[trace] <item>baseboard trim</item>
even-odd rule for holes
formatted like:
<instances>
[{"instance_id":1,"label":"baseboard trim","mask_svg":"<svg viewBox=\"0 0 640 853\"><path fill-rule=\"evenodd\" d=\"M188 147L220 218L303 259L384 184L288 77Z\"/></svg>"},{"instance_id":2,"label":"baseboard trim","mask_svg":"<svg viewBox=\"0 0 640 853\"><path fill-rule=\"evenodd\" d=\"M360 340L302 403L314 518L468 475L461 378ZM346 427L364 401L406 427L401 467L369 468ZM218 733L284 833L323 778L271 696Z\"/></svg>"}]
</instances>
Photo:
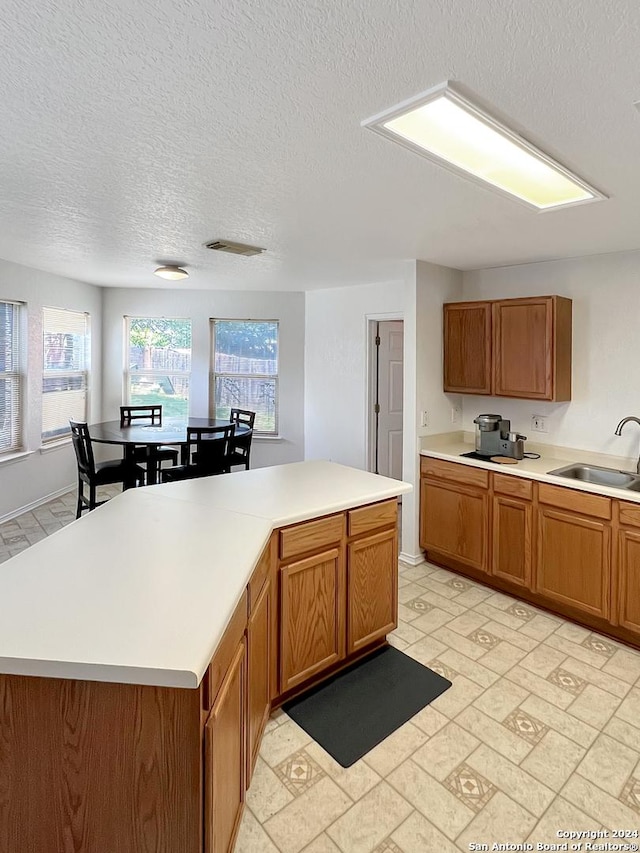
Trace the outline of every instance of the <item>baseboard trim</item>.
<instances>
[{"instance_id":1,"label":"baseboard trim","mask_svg":"<svg viewBox=\"0 0 640 853\"><path fill-rule=\"evenodd\" d=\"M413 566L416 566L426 561L422 552L417 555L412 555L405 552L401 551L399 555L399 559L403 562Z\"/></svg>"},{"instance_id":2,"label":"baseboard trim","mask_svg":"<svg viewBox=\"0 0 640 853\"><path fill-rule=\"evenodd\" d=\"M34 501L8 513L0 517L0 524L11 520L42 505L63 495L73 490L75 486L71 484Z\"/></svg>"}]
</instances>

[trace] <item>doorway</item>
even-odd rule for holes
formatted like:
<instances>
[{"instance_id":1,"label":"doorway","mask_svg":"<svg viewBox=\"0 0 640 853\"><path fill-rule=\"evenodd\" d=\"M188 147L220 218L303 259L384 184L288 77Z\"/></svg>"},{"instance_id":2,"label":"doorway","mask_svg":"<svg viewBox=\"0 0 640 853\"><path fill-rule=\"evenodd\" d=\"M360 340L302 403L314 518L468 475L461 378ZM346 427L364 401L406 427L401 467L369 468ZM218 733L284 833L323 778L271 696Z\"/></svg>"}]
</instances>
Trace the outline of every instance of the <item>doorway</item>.
<instances>
[{"instance_id":1,"label":"doorway","mask_svg":"<svg viewBox=\"0 0 640 853\"><path fill-rule=\"evenodd\" d=\"M384 320L369 320L369 401L368 412L369 468L372 472L402 480L403 447L403 321L399 319Z\"/></svg>"}]
</instances>

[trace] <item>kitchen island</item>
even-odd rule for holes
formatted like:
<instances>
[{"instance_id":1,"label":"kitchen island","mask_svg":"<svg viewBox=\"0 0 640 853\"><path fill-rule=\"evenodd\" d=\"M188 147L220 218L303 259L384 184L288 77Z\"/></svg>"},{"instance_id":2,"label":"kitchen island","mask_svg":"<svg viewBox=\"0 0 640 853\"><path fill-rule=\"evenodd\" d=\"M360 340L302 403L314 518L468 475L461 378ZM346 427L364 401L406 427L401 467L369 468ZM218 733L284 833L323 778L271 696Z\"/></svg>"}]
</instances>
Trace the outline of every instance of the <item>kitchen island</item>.
<instances>
[{"instance_id":1,"label":"kitchen island","mask_svg":"<svg viewBox=\"0 0 640 853\"><path fill-rule=\"evenodd\" d=\"M306 462L128 491L9 561L0 568L0 853L203 853L231 851L264 725L272 707L382 644L397 622L397 496L411 489L407 484L331 463Z\"/></svg>"}]
</instances>

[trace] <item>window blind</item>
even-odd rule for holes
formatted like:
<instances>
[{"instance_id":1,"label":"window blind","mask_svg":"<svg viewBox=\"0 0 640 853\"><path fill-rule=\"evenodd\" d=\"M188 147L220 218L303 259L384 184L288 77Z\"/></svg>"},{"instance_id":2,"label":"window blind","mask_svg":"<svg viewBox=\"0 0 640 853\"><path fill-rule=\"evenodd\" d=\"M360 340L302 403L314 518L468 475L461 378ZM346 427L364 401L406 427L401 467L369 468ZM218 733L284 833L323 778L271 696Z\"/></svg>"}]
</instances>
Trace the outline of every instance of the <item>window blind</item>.
<instances>
[{"instance_id":1,"label":"window blind","mask_svg":"<svg viewBox=\"0 0 640 853\"><path fill-rule=\"evenodd\" d=\"M20 358L20 319L21 303L0 301L0 454L19 450L22 446L23 425L22 418L22 380Z\"/></svg>"},{"instance_id":2,"label":"window blind","mask_svg":"<svg viewBox=\"0 0 640 853\"><path fill-rule=\"evenodd\" d=\"M42 412L42 442L52 441L69 434L69 419L86 421L89 380L89 315L81 312L45 307L43 311L43 379Z\"/></svg>"}]
</instances>

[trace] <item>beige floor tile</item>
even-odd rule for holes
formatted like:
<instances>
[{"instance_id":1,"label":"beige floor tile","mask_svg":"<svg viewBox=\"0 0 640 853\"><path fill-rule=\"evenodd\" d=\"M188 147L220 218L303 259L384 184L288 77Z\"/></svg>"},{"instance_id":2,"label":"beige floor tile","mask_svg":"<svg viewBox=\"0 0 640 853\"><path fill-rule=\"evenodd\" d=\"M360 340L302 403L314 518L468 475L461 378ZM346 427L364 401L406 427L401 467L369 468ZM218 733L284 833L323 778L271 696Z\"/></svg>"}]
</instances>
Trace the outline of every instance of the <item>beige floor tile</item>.
<instances>
[{"instance_id":1,"label":"beige floor tile","mask_svg":"<svg viewBox=\"0 0 640 853\"><path fill-rule=\"evenodd\" d=\"M394 631L392 635L404 641L407 645L411 645L424 637L426 635L422 631L417 629L413 624L404 622L399 620L398 626Z\"/></svg>"},{"instance_id":2,"label":"beige floor tile","mask_svg":"<svg viewBox=\"0 0 640 853\"><path fill-rule=\"evenodd\" d=\"M541 721L556 731L583 747L587 748L594 742L599 732L596 728L579 720L543 699L532 694L523 702L522 707L525 711Z\"/></svg>"},{"instance_id":3,"label":"beige floor tile","mask_svg":"<svg viewBox=\"0 0 640 853\"><path fill-rule=\"evenodd\" d=\"M425 665L431 660L438 657L446 648L444 644L431 636L426 636L415 643L408 646L405 653L416 660Z\"/></svg>"},{"instance_id":4,"label":"beige floor tile","mask_svg":"<svg viewBox=\"0 0 640 853\"><path fill-rule=\"evenodd\" d=\"M412 760L441 782L450 774L452 770L467 758L478 746L480 742L475 736L458 726L455 722L451 722L415 752Z\"/></svg>"},{"instance_id":5,"label":"beige floor tile","mask_svg":"<svg viewBox=\"0 0 640 853\"><path fill-rule=\"evenodd\" d=\"M556 631L556 635L575 644L579 644L591 633L590 629L575 624L575 623L567 621L563 621Z\"/></svg>"},{"instance_id":6,"label":"beige floor tile","mask_svg":"<svg viewBox=\"0 0 640 853\"><path fill-rule=\"evenodd\" d=\"M341 853L340 849L337 846L325 833L323 833L301 851L304 853Z\"/></svg>"},{"instance_id":7,"label":"beige floor tile","mask_svg":"<svg viewBox=\"0 0 640 853\"><path fill-rule=\"evenodd\" d=\"M431 604L449 613L455 617L463 614L468 609L456 603L455 599L451 600L431 590L425 590L424 588L420 588L421 597Z\"/></svg>"},{"instance_id":8,"label":"beige floor tile","mask_svg":"<svg viewBox=\"0 0 640 853\"><path fill-rule=\"evenodd\" d=\"M457 840L458 847L468 851L472 843L485 843L491 845L498 840L513 843L518 843L523 841L531 831L536 822L536 818L528 811L501 792L497 792L489 802L460 835Z\"/></svg>"},{"instance_id":9,"label":"beige floor tile","mask_svg":"<svg viewBox=\"0 0 640 853\"><path fill-rule=\"evenodd\" d=\"M484 654L479 660L482 665L498 674L503 675L519 662L528 652L517 647L503 640L496 648Z\"/></svg>"},{"instance_id":10,"label":"beige floor tile","mask_svg":"<svg viewBox=\"0 0 640 853\"><path fill-rule=\"evenodd\" d=\"M273 771L259 755L250 787L247 793L247 804L257 819L262 823L271 817L287 804L293 800L294 796L282 783Z\"/></svg>"},{"instance_id":11,"label":"beige floor tile","mask_svg":"<svg viewBox=\"0 0 640 853\"><path fill-rule=\"evenodd\" d=\"M589 683L582 692L575 700L569 708L571 714L598 729L602 729L621 703L619 698Z\"/></svg>"},{"instance_id":12,"label":"beige floor tile","mask_svg":"<svg viewBox=\"0 0 640 853\"><path fill-rule=\"evenodd\" d=\"M457 676L453 682L452 686L434 700L431 704L433 708L451 719L455 717L465 708L472 703L484 692L484 688L463 676Z\"/></svg>"},{"instance_id":13,"label":"beige floor tile","mask_svg":"<svg viewBox=\"0 0 640 853\"><path fill-rule=\"evenodd\" d=\"M474 701L473 705L481 711L500 723L530 695L527 690L506 679L502 679L490 687Z\"/></svg>"},{"instance_id":14,"label":"beige floor tile","mask_svg":"<svg viewBox=\"0 0 640 853\"><path fill-rule=\"evenodd\" d=\"M504 610L499 610L483 600L474 607L474 611L483 615L490 621L494 621L514 630L519 630L525 624L523 620L512 614Z\"/></svg>"},{"instance_id":15,"label":"beige floor tile","mask_svg":"<svg viewBox=\"0 0 640 853\"><path fill-rule=\"evenodd\" d=\"M234 853L278 853L277 849L250 810L245 808L242 818L236 842L234 849Z\"/></svg>"},{"instance_id":16,"label":"beige floor tile","mask_svg":"<svg viewBox=\"0 0 640 853\"><path fill-rule=\"evenodd\" d=\"M604 732L615 739L634 750L640 751L640 729L621 719L615 714L605 726Z\"/></svg>"},{"instance_id":17,"label":"beige floor tile","mask_svg":"<svg viewBox=\"0 0 640 853\"><path fill-rule=\"evenodd\" d=\"M427 601L424 588L412 582L399 589L398 596L398 601L403 604L418 597L424 597Z\"/></svg>"},{"instance_id":18,"label":"beige floor tile","mask_svg":"<svg viewBox=\"0 0 640 853\"><path fill-rule=\"evenodd\" d=\"M489 747L485 744L481 744L466 760L467 765L475 769L499 789L508 794L510 798L517 802L538 817L542 815L555 797L555 792L530 774Z\"/></svg>"},{"instance_id":19,"label":"beige floor tile","mask_svg":"<svg viewBox=\"0 0 640 853\"><path fill-rule=\"evenodd\" d=\"M298 853L330 825L352 805L351 799L328 777L324 777L314 786L298 797L262 825L282 853Z\"/></svg>"},{"instance_id":20,"label":"beige floor tile","mask_svg":"<svg viewBox=\"0 0 640 853\"><path fill-rule=\"evenodd\" d=\"M433 632L432 636L444 644L447 648L452 648L472 659L475 660L482 656L486 651L486 647L474 642L466 637L460 635L450 630L446 624Z\"/></svg>"},{"instance_id":21,"label":"beige floor tile","mask_svg":"<svg viewBox=\"0 0 640 853\"><path fill-rule=\"evenodd\" d=\"M561 688L542 677L523 669L518 665L510 670L504 677L518 684L532 693L565 710L575 700L575 695Z\"/></svg>"},{"instance_id":22,"label":"beige floor tile","mask_svg":"<svg viewBox=\"0 0 640 853\"><path fill-rule=\"evenodd\" d=\"M609 830L632 829L637 829L639 822L638 814L588 780L578 774L573 774L561 791L561 795L587 814L597 820Z\"/></svg>"},{"instance_id":23,"label":"beige floor tile","mask_svg":"<svg viewBox=\"0 0 640 853\"><path fill-rule=\"evenodd\" d=\"M476 661L471 659L454 649L447 649L439 658L442 662L461 674L485 688L489 687L499 679L499 675Z\"/></svg>"},{"instance_id":24,"label":"beige floor tile","mask_svg":"<svg viewBox=\"0 0 640 853\"><path fill-rule=\"evenodd\" d=\"M402 577L411 581L415 581L429 577L429 573L426 567L427 563L422 563L417 566L402 569Z\"/></svg>"},{"instance_id":25,"label":"beige floor tile","mask_svg":"<svg viewBox=\"0 0 640 853\"><path fill-rule=\"evenodd\" d=\"M434 825L418 812L416 810L390 835L404 853L429 853L433 851L439 853L459 853L459 849L440 832Z\"/></svg>"},{"instance_id":26,"label":"beige floor tile","mask_svg":"<svg viewBox=\"0 0 640 853\"><path fill-rule=\"evenodd\" d=\"M615 797L619 797L628 779L640 759L640 753L624 745L606 734L601 734L590 748L577 768L578 773Z\"/></svg>"},{"instance_id":27,"label":"beige floor tile","mask_svg":"<svg viewBox=\"0 0 640 853\"><path fill-rule=\"evenodd\" d=\"M434 580L433 576L431 575L415 581L426 590L429 590L448 599L457 598L460 594L461 591L445 583Z\"/></svg>"},{"instance_id":28,"label":"beige floor tile","mask_svg":"<svg viewBox=\"0 0 640 853\"><path fill-rule=\"evenodd\" d=\"M292 720L288 719L263 738L260 749L260 755L271 767L275 767L291 755L303 747L311 741L311 737Z\"/></svg>"},{"instance_id":29,"label":"beige floor tile","mask_svg":"<svg viewBox=\"0 0 640 853\"><path fill-rule=\"evenodd\" d=\"M537 641L524 635L518 630L514 630L496 621L489 621L482 627L487 631L494 635L525 651L530 652L538 645Z\"/></svg>"},{"instance_id":30,"label":"beige floor tile","mask_svg":"<svg viewBox=\"0 0 640 853\"><path fill-rule=\"evenodd\" d=\"M619 698L624 698L632 687L629 683L603 671L593 667L581 661L568 657L563 664L563 669L575 674L596 686L611 693Z\"/></svg>"},{"instance_id":31,"label":"beige floor tile","mask_svg":"<svg viewBox=\"0 0 640 853\"><path fill-rule=\"evenodd\" d=\"M559 791L569 777L573 773L586 752L586 748L579 745L551 728L521 763L521 768L555 791Z\"/></svg>"},{"instance_id":32,"label":"beige floor tile","mask_svg":"<svg viewBox=\"0 0 640 853\"><path fill-rule=\"evenodd\" d=\"M557 835L559 828L577 832L582 831L596 830L600 828L600 823L561 797L556 797L547 811L535 826L527 840L528 843L557 844L561 842Z\"/></svg>"},{"instance_id":33,"label":"beige floor tile","mask_svg":"<svg viewBox=\"0 0 640 853\"><path fill-rule=\"evenodd\" d=\"M422 814L451 840L455 839L476 814L439 782L411 760L407 760L389 776L388 782L401 794Z\"/></svg>"},{"instance_id":34,"label":"beige floor tile","mask_svg":"<svg viewBox=\"0 0 640 853\"><path fill-rule=\"evenodd\" d=\"M411 723L420 729L430 737L449 723L449 718L445 716L430 705L428 705L411 718Z\"/></svg>"},{"instance_id":35,"label":"beige floor tile","mask_svg":"<svg viewBox=\"0 0 640 853\"><path fill-rule=\"evenodd\" d=\"M400 764L414 753L420 746L426 742L428 737L422 730L415 726L411 722L407 722L370 751L363 758L367 765L377 772L380 776L385 777Z\"/></svg>"},{"instance_id":36,"label":"beige floor tile","mask_svg":"<svg viewBox=\"0 0 640 853\"><path fill-rule=\"evenodd\" d=\"M408 648L409 644L392 633L386 637L388 642L392 647L404 652Z\"/></svg>"},{"instance_id":37,"label":"beige floor tile","mask_svg":"<svg viewBox=\"0 0 640 853\"><path fill-rule=\"evenodd\" d=\"M349 768L344 768L339 764L318 744L313 741L304 749L320 766L345 792L354 801L359 799L380 782L380 776L367 764L363 760L359 760Z\"/></svg>"},{"instance_id":38,"label":"beige floor tile","mask_svg":"<svg viewBox=\"0 0 640 853\"><path fill-rule=\"evenodd\" d=\"M527 636L533 639L541 641L545 639L553 633L558 627L559 620L542 614L536 614L532 619L524 624L519 630Z\"/></svg>"},{"instance_id":39,"label":"beige floor tile","mask_svg":"<svg viewBox=\"0 0 640 853\"><path fill-rule=\"evenodd\" d=\"M562 652L542 644L530 652L521 660L519 665L523 668L545 679L553 670L562 665L567 656Z\"/></svg>"},{"instance_id":40,"label":"beige floor tile","mask_svg":"<svg viewBox=\"0 0 640 853\"><path fill-rule=\"evenodd\" d=\"M465 637L485 624L489 619L485 616L472 610L470 610L459 616L455 617L448 623L447 628Z\"/></svg>"},{"instance_id":41,"label":"beige floor tile","mask_svg":"<svg viewBox=\"0 0 640 853\"><path fill-rule=\"evenodd\" d=\"M607 658L588 648L579 644L574 643L560 636L557 630L544 641L545 644L564 652L570 656L598 669L603 667L607 660ZM588 637L590 632L586 632Z\"/></svg>"},{"instance_id":42,"label":"beige floor tile","mask_svg":"<svg viewBox=\"0 0 640 853\"><path fill-rule=\"evenodd\" d=\"M472 706L467 708L458 715L455 722L477 737L480 741L489 745L499 753L518 765L533 748L533 744L511 732L503 726Z\"/></svg>"},{"instance_id":43,"label":"beige floor tile","mask_svg":"<svg viewBox=\"0 0 640 853\"><path fill-rule=\"evenodd\" d=\"M438 628L448 623L455 618L452 614L437 607L435 607L427 613L422 615L418 615L418 618L414 621L417 628L427 634L429 634Z\"/></svg>"},{"instance_id":44,"label":"beige floor tile","mask_svg":"<svg viewBox=\"0 0 640 853\"><path fill-rule=\"evenodd\" d=\"M408 623L411 623L421 615L419 612L409 607L404 604L398 604L398 619Z\"/></svg>"},{"instance_id":45,"label":"beige floor tile","mask_svg":"<svg viewBox=\"0 0 640 853\"><path fill-rule=\"evenodd\" d=\"M631 650L623 649L618 649L611 658L607 660L602 669L602 671L614 677L634 685L640 677L640 653Z\"/></svg>"},{"instance_id":46,"label":"beige floor tile","mask_svg":"<svg viewBox=\"0 0 640 853\"><path fill-rule=\"evenodd\" d=\"M461 593L456 598L456 603L462 606L470 608L475 607L487 598L493 593L487 588L475 586Z\"/></svg>"},{"instance_id":47,"label":"beige floor tile","mask_svg":"<svg viewBox=\"0 0 640 853\"><path fill-rule=\"evenodd\" d=\"M620 705L616 711L616 716L621 719L639 728L640 728L640 689L634 687Z\"/></svg>"},{"instance_id":48,"label":"beige floor tile","mask_svg":"<svg viewBox=\"0 0 640 853\"><path fill-rule=\"evenodd\" d=\"M406 800L388 784L383 781L368 793L327 829L327 835L346 853L368 853L402 823L413 809Z\"/></svg>"},{"instance_id":49,"label":"beige floor tile","mask_svg":"<svg viewBox=\"0 0 640 853\"><path fill-rule=\"evenodd\" d=\"M505 594L494 591L486 600L491 606L501 610L505 610L512 606L518 600Z\"/></svg>"}]
</instances>

